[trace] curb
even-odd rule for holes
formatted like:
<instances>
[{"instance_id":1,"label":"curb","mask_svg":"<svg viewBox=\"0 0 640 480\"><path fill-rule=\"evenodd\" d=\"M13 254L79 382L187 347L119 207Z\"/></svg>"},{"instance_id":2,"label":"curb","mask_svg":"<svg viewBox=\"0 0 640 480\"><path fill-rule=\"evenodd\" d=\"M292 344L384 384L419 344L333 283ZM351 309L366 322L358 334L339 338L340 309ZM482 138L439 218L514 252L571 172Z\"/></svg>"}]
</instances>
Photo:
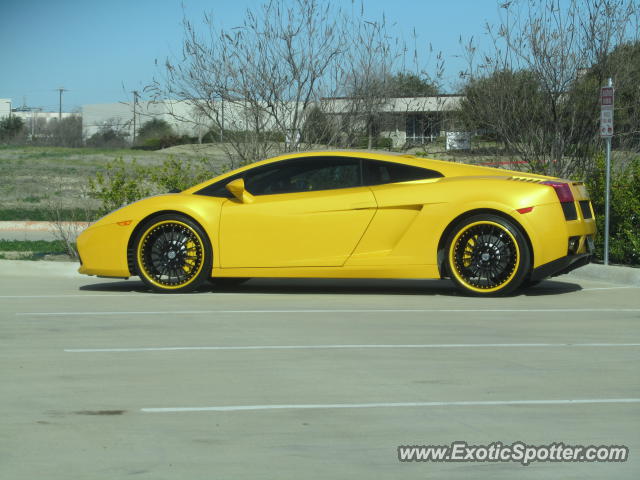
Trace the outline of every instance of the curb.
<instances>
[{"instance_id":1,"label":"curb","mask_svg":"<svg viewBox=\"0 0 640 480\"><path fill-rule=\"evenodd\" d=\"M48 221L0 221L0 232L5 231L17 232L32 231L38 231L51 232L56 231L56 223ZM88 222L77 222L63 221L58 224L65 227L70 226L76 226L85 229L90 223Z\"/></svg>"},{"instance_id":2,"label":"curb","mask_svg":"<svg viewBox=\"0 0 640 480\"><path fill-rule=\"evenodd\" d=\"M599 280L619 284L640 286L640 268L629 267L625 266L594 264L593 263L577 269L569 273L568 276L590 280Z\"/></svg>"}]
</instances>

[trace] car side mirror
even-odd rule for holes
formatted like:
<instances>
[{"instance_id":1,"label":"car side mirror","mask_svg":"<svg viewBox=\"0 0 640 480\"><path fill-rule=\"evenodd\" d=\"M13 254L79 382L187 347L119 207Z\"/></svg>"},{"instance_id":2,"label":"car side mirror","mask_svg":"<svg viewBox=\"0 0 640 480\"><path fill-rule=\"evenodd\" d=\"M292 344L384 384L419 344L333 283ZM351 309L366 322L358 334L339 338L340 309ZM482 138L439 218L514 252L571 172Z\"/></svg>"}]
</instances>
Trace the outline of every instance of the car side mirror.
<instances>
[{"instance_id":1,"label":"car side mirror","mask_svg":"<svg viewBox=\"0 0 640 480\"><path fill-rule=\"evenodd\" d=\"M255 200L252 194L246 190L243 178L238 178L230 182L224 187L238 200L243 203L251 203Z\"/></svg>"}]
</instances>

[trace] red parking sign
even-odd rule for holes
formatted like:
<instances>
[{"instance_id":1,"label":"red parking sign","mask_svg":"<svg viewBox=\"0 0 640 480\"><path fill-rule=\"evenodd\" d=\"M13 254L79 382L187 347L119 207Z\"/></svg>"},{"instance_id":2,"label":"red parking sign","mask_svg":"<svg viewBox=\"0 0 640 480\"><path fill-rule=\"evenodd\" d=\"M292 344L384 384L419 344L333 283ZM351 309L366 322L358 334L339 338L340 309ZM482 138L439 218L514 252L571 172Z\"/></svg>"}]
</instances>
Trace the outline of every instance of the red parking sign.
<instances>
[{"instance_id":1,"label":"red parking sign","mask_svg":"<svg viewBox=\"0 0 640 480\"><path fill-rule=\"evenodd\" d=\"M605 138L613 136L613 124L614 102L614 87L601 87L600 104L601 104L600 127L600 136Z\"/></svg>"}]
</instances>

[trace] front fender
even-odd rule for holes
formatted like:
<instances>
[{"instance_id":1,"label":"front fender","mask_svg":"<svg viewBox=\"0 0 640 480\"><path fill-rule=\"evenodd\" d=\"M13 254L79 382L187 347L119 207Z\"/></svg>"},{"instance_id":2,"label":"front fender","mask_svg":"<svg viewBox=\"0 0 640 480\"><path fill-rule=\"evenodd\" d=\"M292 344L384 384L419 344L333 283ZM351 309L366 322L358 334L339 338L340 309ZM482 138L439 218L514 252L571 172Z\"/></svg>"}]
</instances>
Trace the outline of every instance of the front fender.
<instances>
[{"instance_id":1,"label":"front fender","mask_svg":"<svg viewBox=\"0 0 640 480\"><path fill-rule=\"evenodd\" d=\"M144 199L117 210L105 216L85 230L78 238L78 248L81 260L80 274L120 277L129 277L133 273L129 270L127 258L128 245L137 230L147 219L160 214L171 212L188 216L201 225L209 237L213 250L214 267L218 267L218 232L221 206L227 199L187 194L167 194Z\"/></svg>"}]
</instances>

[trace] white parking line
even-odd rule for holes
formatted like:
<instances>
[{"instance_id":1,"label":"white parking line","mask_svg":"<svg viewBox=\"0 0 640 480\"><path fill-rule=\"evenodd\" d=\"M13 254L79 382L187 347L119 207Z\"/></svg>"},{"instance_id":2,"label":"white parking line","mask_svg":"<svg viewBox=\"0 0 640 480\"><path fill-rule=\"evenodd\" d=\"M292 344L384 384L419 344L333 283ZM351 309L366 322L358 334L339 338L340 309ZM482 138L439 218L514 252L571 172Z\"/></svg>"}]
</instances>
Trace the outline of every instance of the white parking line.
<instances>
[{"instance_id":1,"label":"white parking line","mask_svg":"<svg viewBox=\"0 0 640 480\"><path fill-rule=\"evenodd\" d=\"M271 345L239 346L194 346L172 347L142 347L120 348L106 348L64 349L64 352L73 353L108 353L131 352L181 351L200 351L204 350L217 351L250 350L301 350L324 349L432 349L471 348L516 348L581 347L606 348L631 347L640 347L640 343L513 343L509 344L360 344L324 345Z\"/></svg>"},{"instance_id":2,"label":"white parking line","mask_svg":"<svg viewBox=\"0 0 640 480\"><path fill-rule=\"evenodd\" d=\"M582 313L597 312L606 313L629 312L640 312L640 308L605 308L597 309L548 308L544 309L284 309L262 310L191 310L161 311L96 311L74 312L17 312L16 316L102 316L125 315L177 315L224 314L258 314L279 313L283 314L294 313L310 314L315 313L433 313Z\"/></svg>"},{"instance_id":3,"label":"white parking line","mask_svg":"<svg viewBox=\"0 0 640 480\"><path fill-rule=\"evenodd\" d=\"M147 408L142 408L141 412L154 413L200 412L223 412L246 411L271 410L312 409L347 409L370 408L400 408L423 407L470 406L483 406L554 405L608 404L627 404L640 403L640 398L622 398L618 399L569 399L547 400L515 400L493 401L460 401L446 402L442 401L430 402L371 403L335 404L293 404L271 405L245 405L225 406L191 407Z\"/></svg>"},{"instance_id":4,"label":"white parking line","mask_svg":"<svg viewBox=\"0 0 640 480\"><path fill-rule=\"evenodd\" d=\"M586 288L579 290L583 292L586 291L591 291L608 290L629 289L640 289L640 286L618 286L614 287L602 287Z\"/></svg>"},{"instance_id":5,"label":"white parking line","mask_svg":"<svg viewBox=\"0 0 640 480\"><path fill-rule=\"evenodd\" d=\"M214 297L223 296L243 296L250 295L253 297L260 295L273 297L279 295L284 295L279 293L235 292L189 293L183 294L161 295L150 292L143 292L133 291L129 293L116 294L112 293L90 294L73 294L51 295L0 295L0 299L35 299L58 298L76 298L99 297L105 298L110 297L138 297L142 296L147 297L152 296L159 299L168 299L185 296L188 296L192 298L197 297L210 296ZM616 287L603 287L585 288L580 290L581 292L607 290L632 289L640 289L640 286L618 286Z\"/></svg>"},{"instance_id":6,"label":"white parking line","mask_svg":"<svg viewBox=\"0 0 640 480\"><path fill-rule=\"evenodd\" d=\"M73 294L51 295L0 295L0 299L20 299L57 298L74 298L97 297L101 297L105 298L112 297L130 297L151 296L160 299L162 298L169 299L176 297L188 296L192 298L197 298L203 296L230 296L243 295L242 293L234 292L222 292L200 293L173 294L169 295L161 295L149 292L141 292L133 291L129 293L114 294L105 292L101 294Z\"/></svg>"},{"instance_id":7,"label":"white parking line","mask_svg":"<svg viewBox=\"0 0 640 480\"><path fill-rule=\"evenodd\" d=\"M85 294L51 295L4 295L0 296L0 299L28 299L51 298L73 298L96 297L123 297L127 296L142 295L133 291L132 293L128 294Z\"/></svg>"}]
</instances>

